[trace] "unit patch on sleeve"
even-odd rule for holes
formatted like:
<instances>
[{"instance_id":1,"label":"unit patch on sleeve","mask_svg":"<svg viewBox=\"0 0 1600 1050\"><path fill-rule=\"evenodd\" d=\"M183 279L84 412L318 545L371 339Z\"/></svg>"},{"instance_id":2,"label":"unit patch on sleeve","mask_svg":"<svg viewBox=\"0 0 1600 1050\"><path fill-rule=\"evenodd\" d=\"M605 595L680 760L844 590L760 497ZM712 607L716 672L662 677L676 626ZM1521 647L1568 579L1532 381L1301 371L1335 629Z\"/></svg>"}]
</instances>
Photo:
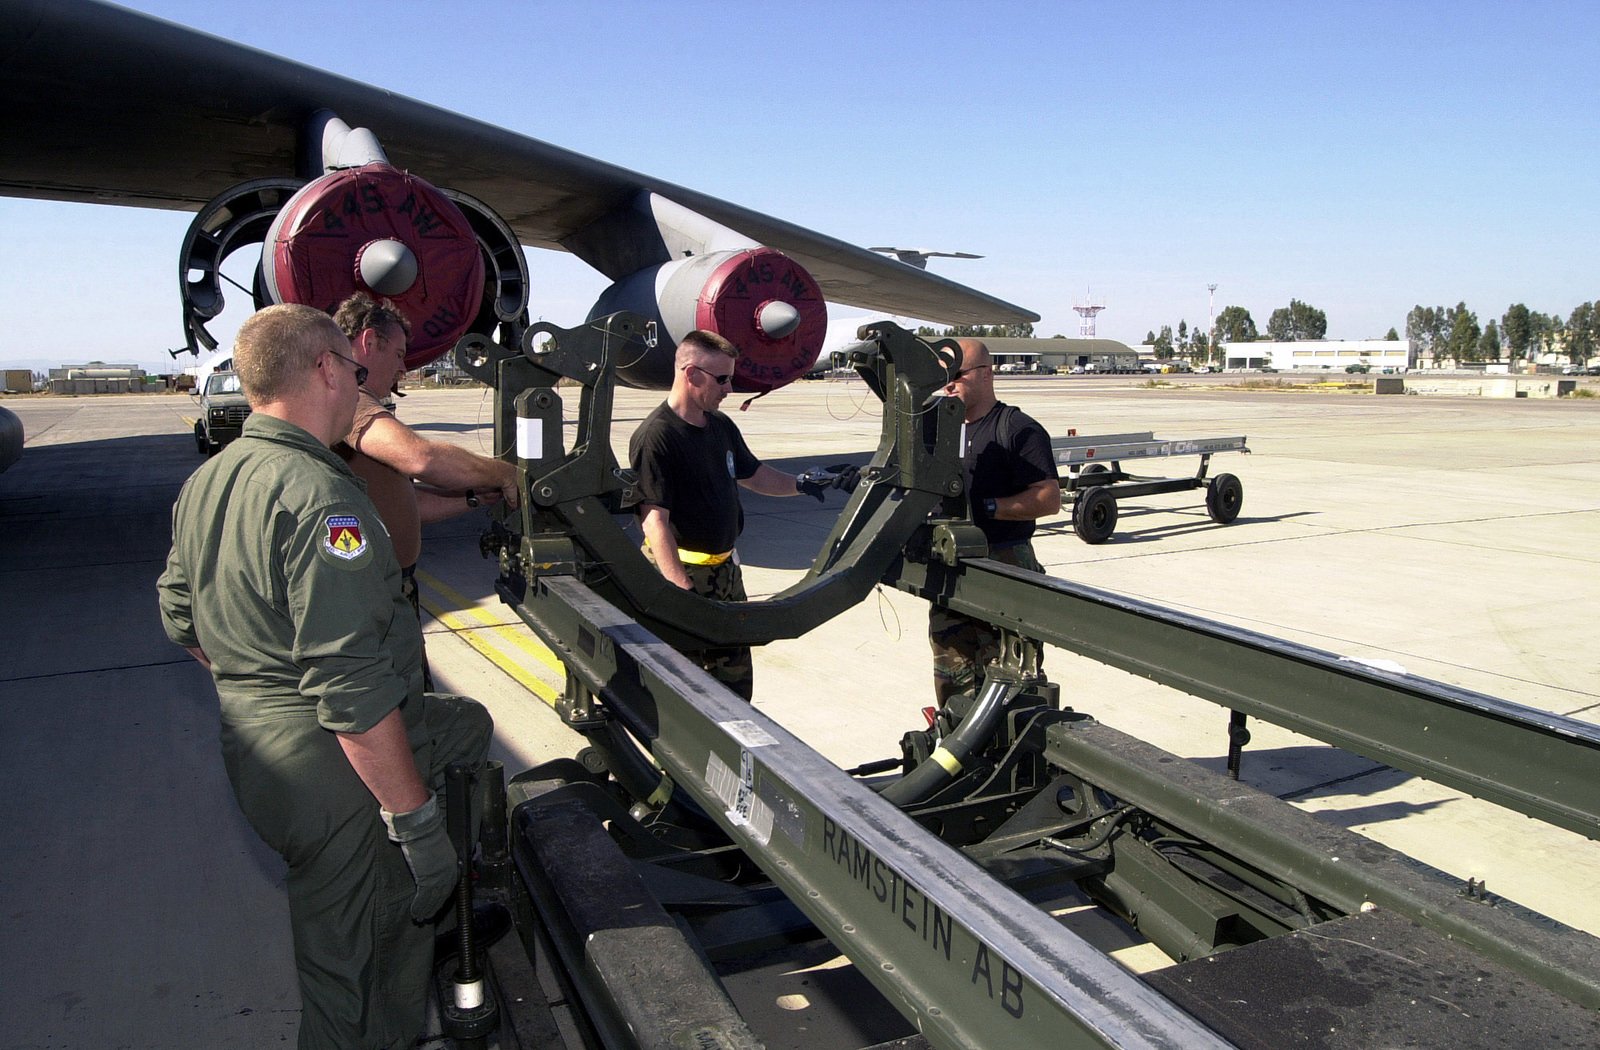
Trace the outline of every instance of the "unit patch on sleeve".
<instances>
[{"instance_id":1,"label":"unit patch on sleeve","mask_svg":"<svg viewBox=\"0 0 1600 1050\"><path fill-rule=\"evenodd\" d=\"M324 522L326 533L323 539L324 550L335 557L348 561L358 558L368 550L368 542L363 534L361 522L355 515L329 515Z\"/></svg>"}]
</instances>

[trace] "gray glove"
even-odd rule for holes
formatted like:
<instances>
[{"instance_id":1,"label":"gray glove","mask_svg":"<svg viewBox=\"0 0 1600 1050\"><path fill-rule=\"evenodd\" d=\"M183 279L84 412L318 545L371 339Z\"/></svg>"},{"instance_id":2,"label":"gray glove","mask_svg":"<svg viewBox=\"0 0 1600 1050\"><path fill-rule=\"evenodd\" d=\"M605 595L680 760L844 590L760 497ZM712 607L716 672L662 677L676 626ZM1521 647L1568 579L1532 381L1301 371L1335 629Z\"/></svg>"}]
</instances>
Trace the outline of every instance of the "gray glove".
<instances>
[{"instance_id":1,"label":"gray glove","mask_svg":"<svg viewBox=\"0 0 1600 1050\"><path fill-rule=\"evenodd\" d=\"M431 795L423 805L410 812L397 814L379 810L390 840L399 844L416 885L416 892L410 911L413 920L420 924L434 918L452 896L460 876L460 862L455 848L449 838L436 796Z\"/></svg>"}]
</instances>

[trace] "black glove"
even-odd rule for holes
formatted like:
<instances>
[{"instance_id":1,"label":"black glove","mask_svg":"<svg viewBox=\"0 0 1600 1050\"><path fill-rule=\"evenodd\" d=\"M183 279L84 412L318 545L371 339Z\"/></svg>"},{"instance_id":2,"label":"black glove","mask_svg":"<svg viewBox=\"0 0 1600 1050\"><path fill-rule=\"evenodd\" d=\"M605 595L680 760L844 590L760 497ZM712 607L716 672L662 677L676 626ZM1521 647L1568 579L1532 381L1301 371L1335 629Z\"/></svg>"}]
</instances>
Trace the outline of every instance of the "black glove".
<instances>
[{"instance_id":1,"label":"black glove","mask_svg":"<svg viewBox=\"0 0 1600 1050\"><path fill-rule=\"evenodd\" d=\"M460 876L460 860L450 839L435 795L430 795L426 803L411 812L397 814L379 810L391 841L399 844L416 885L416 892L410 910L412 919L418 923L428 922L440 911L453 894Z\"/></svg>"},{"instance_id":2,"label":"black glove","mask_svg":"<svg viewBox=\"0 0 1600 1050\"><path fill-rule=\"evenodd\" d=\"M851 464L841 463L824 468L827 472L834 475L831 485L848 493L853 492L860 482L860 468Z\"/></svg>"},{"instance_id":3,"label":"black glove","mask_svg":"<svg viewBox=\"0 0 1600 1050\"><path fill-rule=\"evenodd\" d=\"M818 502L824 502L826 489L830 486L826 483L815 481L807 474L796 475L797 491L802 494L814 497Z\"/></svg>"}]
</instances>

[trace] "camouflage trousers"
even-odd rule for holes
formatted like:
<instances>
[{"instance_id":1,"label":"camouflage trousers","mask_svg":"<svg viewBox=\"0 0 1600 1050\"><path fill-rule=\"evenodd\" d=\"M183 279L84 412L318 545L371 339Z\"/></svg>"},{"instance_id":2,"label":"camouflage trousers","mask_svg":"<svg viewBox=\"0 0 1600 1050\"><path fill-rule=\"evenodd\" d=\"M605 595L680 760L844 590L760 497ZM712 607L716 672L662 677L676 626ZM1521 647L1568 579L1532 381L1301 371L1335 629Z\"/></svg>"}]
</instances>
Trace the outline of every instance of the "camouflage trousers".
<instances>
[{"instance_id":1,"label":"camouflage trousers","mask_svg":"<svg viewBox=\"0 0 1600 1050\"><path fill-rule=\"evenodd\" d=\"M751 648L730 646L681 651L683 655L696 663L711 676L746 701L753 700L753 661ZM695 594L717 601L747 601L747 595L742 582L742 572L734 556L717 565L684 565ZM657 563L647 545L643 550L653 566Z\"/></svg>"},{"instance_id":2,"label":"camouflage trousers","mask_svg":"<svg viewBox=\"0 0 1600 1050\"><path fill-rule=\"evenodd\" d=\"M943 708L950 697L959 693L975 691L981 683L983 668L1000 654L1000 632L990 624L953 611L936 603L930 607L929 639L933 654L935 696L939 707ZM993 560L1037 572L1044 572L1030 544L1026 543L991 551L990 556Z\"/></svg>"}]
</instances>

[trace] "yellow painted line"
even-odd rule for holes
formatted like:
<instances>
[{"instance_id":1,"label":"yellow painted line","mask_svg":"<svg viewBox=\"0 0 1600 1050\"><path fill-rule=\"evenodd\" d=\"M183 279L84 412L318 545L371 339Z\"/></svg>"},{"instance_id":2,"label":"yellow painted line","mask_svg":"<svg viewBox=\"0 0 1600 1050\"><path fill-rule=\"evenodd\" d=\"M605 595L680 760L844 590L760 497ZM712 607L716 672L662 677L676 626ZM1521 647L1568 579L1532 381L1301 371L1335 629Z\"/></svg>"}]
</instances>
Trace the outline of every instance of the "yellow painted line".
<instances>
[{"instance_id":1,"label":"yellow painted line","mask_svg":"<svg viewBox=\"0 0 1600 1050\"><path fill-rule=\"evenodd\" d=\"M428 574L418 571L417 579L455 605L454 609L441 606L425 599L421 603L428 612L457 636L529 691L553 707L561 691L530 672L491 643L491 638L507 642L533 656L546 666L564 676L565 671L559 660L537 641L513 629L523 627L520 623L509 623L491 615L480 606ZM493 629L485 632L482 625Z\"/></svg>"},{"instance_id":2,"label":"yellow painted line","mask_svg":"<svg viewBox=\"0 0 1600 1050\"><path fill-rule=\"evenodd\" d=\"M566 670L559 658L530 633L521 621L496 615L483 605L465 597L434 577L419 570L415 575L456 607L445 612L460 612L477 621L480 625L496 629L495 634L528 654L564 678ZM433 607L428 605L429 612L439 618ZM471 630L470 624L454 629Z\"/></svg>"}]
</instances>

